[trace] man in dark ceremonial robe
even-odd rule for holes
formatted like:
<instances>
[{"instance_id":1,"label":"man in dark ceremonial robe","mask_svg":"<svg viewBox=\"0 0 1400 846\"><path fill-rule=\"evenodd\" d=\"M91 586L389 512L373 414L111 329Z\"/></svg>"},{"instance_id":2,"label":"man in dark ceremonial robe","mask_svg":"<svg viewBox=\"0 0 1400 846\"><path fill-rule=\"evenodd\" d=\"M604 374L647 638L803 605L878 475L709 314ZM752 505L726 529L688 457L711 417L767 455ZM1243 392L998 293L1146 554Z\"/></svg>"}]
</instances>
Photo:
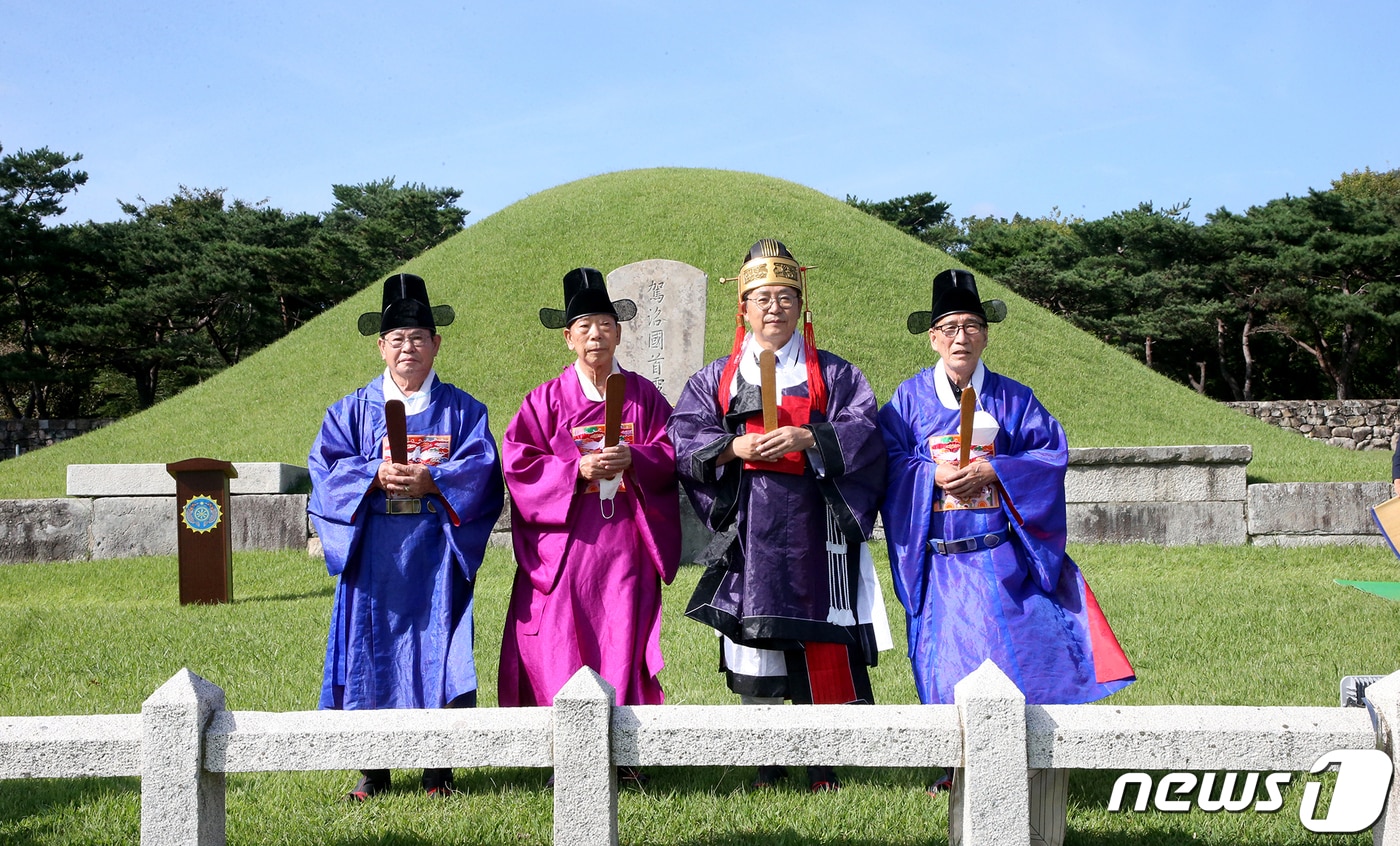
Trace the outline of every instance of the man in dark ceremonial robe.
<instances>
[{"instance_id":1,"label":"man in dark ceremonial robe","mask_svg":"<svg viewBox=\"0 0 1400 846\"><path fill-rule=\"evenodd\" d=\"M867 545L885 483L885 453L876 422L877 401L866 379L856 366L815 346L810 311L804 311L805 271L781 242L763 239L750 249L740 273L737 329L731 354L706 366L689 380L668 425L683 485L702 521L721 536L686 613L721 632L722 666L729 687L747 703L851 704L873 702L867 670L892 643ZM758 356L764 349L775 353L778 426L764 432ZM808 774L813 791L835 790L840 784L830 767L810 767ZM783 767L761 767L755 786L766 786L787 775ZM805 314L804 332L797 332L799 318Z\"/></svg>"}]
</instances>

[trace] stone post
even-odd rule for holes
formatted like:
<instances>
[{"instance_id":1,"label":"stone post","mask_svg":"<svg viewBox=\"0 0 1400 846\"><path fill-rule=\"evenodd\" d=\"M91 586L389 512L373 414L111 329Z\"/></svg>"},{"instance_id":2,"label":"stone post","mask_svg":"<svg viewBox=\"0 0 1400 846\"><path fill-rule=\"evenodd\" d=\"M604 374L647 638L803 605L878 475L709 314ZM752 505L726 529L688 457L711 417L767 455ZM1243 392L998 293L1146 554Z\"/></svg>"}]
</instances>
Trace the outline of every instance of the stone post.
<instances>
[{"instance_id":1,"label":"stone post","mask_svg":"<svg viewBox=\"0 0 1400 846\"><path fill-rule=\"evenodd\" d=\"M955 810L950 802L950 844L1025 846L1030 840L1029 819L1027 733L1024 695L992 661L987 660L976 670L955 685L954 692L963 732L963 767L958 776L962 806Z\"/></svg>"},{"instance_id":2,"label":"stone post","mask_svg":"<svg viewBox=\"0 0 1400 846\"><path fill-rule=\"evenodd\" d=\"M1400 671L1371 684L1366 688L1365 697L1371 705L1375 718L1377 738L1377 747L1389 753L1395 772L1400 775L1400 715ZM1372 826L1373 845L1378 846L1400 846L1400 776L1393 776L1385 808L1380 819Z\"/></svg>"},{"instance_id":3,"label":"stone post","mask_svg":"<svg viewBox=\"0 0 1400 846\"><path fill-rule=\"evenodd\" d=\"M611 754L611 717L615 694L614 689L594 671L585 667L577 672L553 699L554 797L554 842L574 846L617 846L617 780Z\"/></svg>"},{"instance_id":4,"label":"stone post","mask_svg":"<svg viewBox=\"0 0 1400 846\"><path fill-rule=\"evenodd\" d=\"M203 733L214 712L226 709L224 690L183 668L149 697L142 705L141 780L141 846L222 846L225 842L225 774L208 772L203 768Z\"/></svg>"}]
</instances>

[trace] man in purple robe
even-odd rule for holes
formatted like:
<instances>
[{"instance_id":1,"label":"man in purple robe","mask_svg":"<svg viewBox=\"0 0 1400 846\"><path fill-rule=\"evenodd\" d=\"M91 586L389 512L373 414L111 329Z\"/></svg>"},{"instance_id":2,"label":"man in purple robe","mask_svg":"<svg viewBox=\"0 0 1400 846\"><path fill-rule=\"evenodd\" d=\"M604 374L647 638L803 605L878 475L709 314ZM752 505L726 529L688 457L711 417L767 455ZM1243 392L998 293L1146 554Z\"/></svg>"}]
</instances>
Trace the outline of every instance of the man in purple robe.
<instances>
[{"instance_id":1,"label":"man in purple robe","mask_svg":"<svg viewBox=\"0 0 1400 846\"><path fill-rule=\"evenodd\" d=\"M308 460L314 489L307 508L320 538L330 574L337 577L319 707L325 709L438 708L475 706L477 679L473 658L472 586L490 532L504 504L500 468L484 405L463 391L438 379L432 365L442 341L435 328L453 321L450 306L430 307L423 279L401 273L385 281L382 311L363 314L358 325L363 335L379 334L378 349L387 366L384 374L329 408ZM409 461L402 464L390 460L385 409L387 399L404 403ZM347 799L362 801L390 788L388 769L367 770ZM453 793L452 769L431 768L423 771L422 785L431 797Z\"/></svg>"},{"instance_id":2,"label":"man in purple robe","mask_svg":"<svg viewBox=\"0 0 1400 846\"><path fill-rule=\"evenodd\" d=\"M560 375L530 392L507 429L502 448L512 511L512 531L517 570L502 643L498 698L501 706L550 706L556 693L581 667L590 667L614 687L618 705L661 704L665 699L657 677L664 664L660 647L661 585L674 579L680 556L679 494L675 477L675 454L665 429L671 406L651 382L618 366L613 355L620 338L619 320L631 319L637 311L631 300L610 301L602 274L594 268L577 268L564 276L565 310L540 309L541 322L549 329L562 329L565 342L576 358ZM620 373L625 381L618 444L604 447L608 378Z\"/></svg>"},{"instance_id":3,"label":"man in purple robe","mask_svg":"<svg viewBox=\"0 0 1400 846\"><path fill-rule=\"evenodd\" d=\"M979 358L987 343L987 325L1005 317L1004 302L980 302L973 275L964 270L949 270L934 278L932 310L910 314L907 324L912 333L928 332L939 361L900 385L878 416L889 461L889 487L881 510L896 591L906 610L909 653L921 702L952 704L955 684L989 659L1021 689L1029 704L1073 704L1095 701L1133 682L1133 671L1079 569L1066 553L1065 477L1068 447L1063 429L1026 386L988 370ZM960 399L971 388L976 408L970 432L961 431ZM960 467L962 438L969 438L969 463ZM931 791L947 787L941 780Z\"/></svg>"},{"instance_id":4,"label":"man in purple robe","mask_svg":"<svg viewBox=\"0 0 1400 846\"><path fill-rule=\"evenodd\" d=\"M721 632L722 666L729 687L747 703L873 703L867 668L876 664L878 650L889 647L889 631L867 546L884 484L885 457L875 420L877 402L867 380L855 366L815 346L809 311L797 333L805 292L805 271L781 242L765 239L752 246L739 275L738 322L732 354L710 364L690 378L668 425L682 482L700 518L720 536L686 613ZM765 432L757 357L764 350L774 352L778 426ZM815 792L840 787L831 767L809 767L809 785ZM768 786L787 774L783 767L761 767L755 786Z\"/></svg>"}]
</instances>

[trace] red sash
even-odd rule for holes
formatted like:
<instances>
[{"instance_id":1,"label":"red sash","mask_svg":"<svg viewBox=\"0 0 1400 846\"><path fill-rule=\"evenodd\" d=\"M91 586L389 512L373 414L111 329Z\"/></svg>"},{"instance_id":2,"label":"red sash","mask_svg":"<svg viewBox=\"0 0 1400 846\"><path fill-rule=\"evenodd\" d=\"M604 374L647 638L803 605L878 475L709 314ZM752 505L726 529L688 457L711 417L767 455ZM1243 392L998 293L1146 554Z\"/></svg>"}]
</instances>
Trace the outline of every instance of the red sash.
<instances>
[{"instance_id":1,"label":"red sash","mask_svg":"<svg viewBox=\"0 0 1400 846\"><path fill-rule=\"evenodd\" d=\"M820 642L804 642L809 687L811 694L811 704L850 704L857 700L854 677L852 673L850 650L843 644Z\"/></svg>"},{"instance_id":2,"label":"red sash","mask_svg":"<svg viewBox=\"0 0 1400 846\"><path fill-rule=\"evenodd\" d=\"M820 368L811 321L811 314L806 312L804 324L805 359L807 374L808 397L780 396L778 412L779 426L801 426L810 422L812 410L825 416L828 394ZM731 402L731 385L738 371L744 336L741 305L732 352L721 374L717 390L721 414L728 414ZM797 474L804 472L805 462L801 452L793 452L774 462L744 462L743 468ZM746 418L745 433L760 433L765 432L761 410Z\"/></svg>"},{"instance_id":3,"label":"red sash","mask_svg":"<svg viewBox=\"0 0 1400 846\"><path fill-rule=\"evenodd\" d=\"M811 403L809 398L798 396L781 396L779 400L778 413L778 426L801 426L810 422ZM802 451L789 452L776 461L743 461L743 467L747 470L759 470L800 475L804 472L806 464ZM762 433L766 431L763 422L763 415L760 410L745 419L745 433Z\"/></svg>"}]
</instances>

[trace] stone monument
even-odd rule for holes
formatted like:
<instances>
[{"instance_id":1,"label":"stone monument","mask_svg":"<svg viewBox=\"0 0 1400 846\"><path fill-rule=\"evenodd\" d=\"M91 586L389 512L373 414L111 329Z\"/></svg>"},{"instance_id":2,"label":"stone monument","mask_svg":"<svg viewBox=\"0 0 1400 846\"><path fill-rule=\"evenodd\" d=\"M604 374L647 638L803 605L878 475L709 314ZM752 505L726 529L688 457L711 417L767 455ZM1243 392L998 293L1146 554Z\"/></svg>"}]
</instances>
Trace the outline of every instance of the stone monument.
<instances>
[{"instance_id":1,"label":"stone monument","mask_svg":"<svg viewBox=\"0 0 1400 846\"><path fill-rule=\"evenodd\" d=\"M649 378L672 405L676 403L688 379L705 364L704 340L707 297L707 274L695 267L674 260L650 259L623 266L607 274L608 294L614 299L630 298L637 306L637 317L621 324L621 339L615 355L620 366ZM695 514L686 496L682 492L682 562L694 562L712 535Z\"/></svg>"},{"instance_id":2,"label":"stone monument","mask_svg":"<svg viewBox=\"0 0 1400 846\"><path fill-rule=\"evenodd\" d=\"M707 292L707 275L699 269L681 262L662 259L650 259L623 266L607 274L608 292L613 299L631 299L637 306L637 317L621 324L621 340L615 355L621 367L648 377L674 406L687 380L705 364L704 347Z\"/></svg>"}]
</instances>

